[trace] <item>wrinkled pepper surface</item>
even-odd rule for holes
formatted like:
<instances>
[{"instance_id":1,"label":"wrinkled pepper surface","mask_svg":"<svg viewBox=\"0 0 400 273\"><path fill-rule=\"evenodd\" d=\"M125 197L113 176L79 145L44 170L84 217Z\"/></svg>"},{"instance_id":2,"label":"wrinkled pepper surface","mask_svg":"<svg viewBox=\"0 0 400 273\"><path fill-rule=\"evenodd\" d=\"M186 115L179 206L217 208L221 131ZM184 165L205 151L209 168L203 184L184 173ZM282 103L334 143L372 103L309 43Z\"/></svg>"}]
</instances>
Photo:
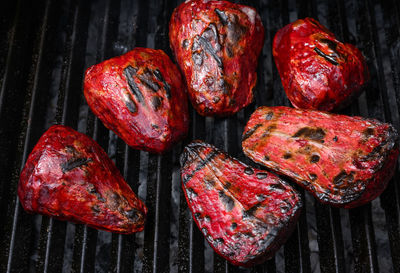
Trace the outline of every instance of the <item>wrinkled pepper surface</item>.
<instances>
[{"instance_id":1,"label":"wrinkled pepper surface","mask_svg":"<svg viewBox=\"0 0 400 273\"><path fill-rule=\"evenodd\" d=\"M273 174L265 171L253 168L231 157L213 146L200 141L195 141L186 146L181 157L181 176L183 190L188 204L196 223L210 245L216 252L234 265L251 266L271 258L280 247L288 238L295 226L301 210L302 204L300 195L289 185Z\"/></svg>"},{"instance_id":2,"label":"wrinkled pepper surface","mask_svg":"<svg viewBox=\"0 0 400 273\"><path fill-rule=\"evenodd\" d=\"M186 136L188 129L189 122L187 100L185 87L178 69L163 51L145 48L136 48L121 56L110 59L89 68L86 72L84 87L84 94L89 106L95 115L99 117L106 127L113 131L131 147L157 153L161 153L169 149L174 144Z\"/></svg>"},{"instance_id":3,"label":"wrinkled pepper surface","mask_svg":"<svg viewBox=\"0 0 400 273\"><path fill-rule=\"evenodd\" d=\"M392 125L375 120L358 117L351 117L310 110L303 110L284 107L260 107L252 115L245 128L242 140L243 152L254 161L291 178L297 183L309 191L321 202L339 207L351 208L362 205L376 198L383 192L394 172L399 152L399 138L398 134Z\"/></svg>"},{"instance_id":4,"label":"wrinkled pepper surface","mask_svg":"<svg viewBox=\"0 0 400 273\"><path fill-rule=\"evenodd\" d=\"M253 89L256 85L257 73L256 75L257 60L264 43L264 29L260 17L254 8L225 1L211 1L195 0L184 2L174 10L171 19L169 29L170 44L179 65L184 74L187 83L189 96L193 106L199 114L206 116L227 116L235 113L252 102L253 98Z\"/></svg>"},{"instance_id":5,"label":"wrinkled pepper surface","mask_svg":"<svg viewBox=\"0 0 400 273\"><path fill-rule=\"evenodd\" d=\"M61 220L65 220L85 224L94 228L119 233L127 234L143 230L147 209L124 180L119 171L101 147L92 139L66 126L54 125L44 133L30 154L20 177L18 188L18 196L23 207L27 212L42 214Z\"/></svg>"},{"instance_id":6,"label":"wrinkled pepper surface","mask_svg":"<svg viewBox=\"0 0 400 273\"><path fill-rule=\"evenodd\" d=\"M351 100L359 95L362 88L369 79L369 74L365 59L360 51L353 45L341 42L336 39L335 35L315 20L311 18L304 18L296 21L280 29L275 36L273 43L273 54L281 79L284 89L290 101L296 108L311 109L316 109L326 111L331 111L347 105Z\"/></svg>"}]
</instances>

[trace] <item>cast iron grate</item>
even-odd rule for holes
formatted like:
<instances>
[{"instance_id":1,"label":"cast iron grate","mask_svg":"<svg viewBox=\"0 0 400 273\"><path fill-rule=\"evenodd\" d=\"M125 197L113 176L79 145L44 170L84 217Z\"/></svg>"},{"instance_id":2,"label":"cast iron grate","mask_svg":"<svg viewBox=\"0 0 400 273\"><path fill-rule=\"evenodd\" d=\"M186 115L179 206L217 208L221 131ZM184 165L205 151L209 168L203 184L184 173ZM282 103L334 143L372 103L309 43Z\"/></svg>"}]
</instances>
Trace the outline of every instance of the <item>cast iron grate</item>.
<instances>
[{"instance_id":1,"label":"cast iron grate","mask_svg":"<svg viewBox=\"0 0 400 273\"><path fill-rule=\"evenodd\" d=\"M214 254L193 222L180 188L179 167L179 155L184 144L193 139L202 139L214 144L250 164L241 151L240 141L243 128L251 113L259 105L289 105L281 85L271 54L272 39L277 30L291 21L307 16L314 17L334 32L342 40L357 44L367 58L372 80L360 98L342 112L347 114L378 118L392 123L400 131L400 1L329 1L267 1L237 1L256 7L262 18L267 34L258 69L259 80L255 93L255 102L234 116L227 118L203 118L191 110L191 128L189 138L162 157L130 149L90 113L82 94L83 74L86 68L105 59L122 54L136 46L164 49L172 57L168 41L168 24L173 8L179 4L179 0L164 1L100 0L96 1L56 0L20 1L3 1L0 5L0 169L1 176L0 189L0 272L233 272L400 272L400 238L399 221L400 201L398 168L395 176L382 196L367 206L351 210L335 209L316 203L312 197L302 191L306 205L296 230L274 259L251 269L235 268ZM107 151L131 186L146 203L149 209L148 221L144 232L129 236L101 232L82 226L24 213L16 197L18 178L27 156L42 133L51 125L56 123L66 124L93 137Z\"/></svg>"}]
</instances>

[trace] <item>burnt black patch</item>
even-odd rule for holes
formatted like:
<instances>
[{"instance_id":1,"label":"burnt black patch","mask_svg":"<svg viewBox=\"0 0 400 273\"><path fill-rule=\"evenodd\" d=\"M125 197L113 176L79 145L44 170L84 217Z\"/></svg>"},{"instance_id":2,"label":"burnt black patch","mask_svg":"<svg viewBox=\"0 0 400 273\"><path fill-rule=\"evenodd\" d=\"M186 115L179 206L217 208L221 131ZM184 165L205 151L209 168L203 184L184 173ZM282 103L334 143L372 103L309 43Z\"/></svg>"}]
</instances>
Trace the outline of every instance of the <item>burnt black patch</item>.
<instances>
[{"instance_id":1,"label":"burnt black patch","mask_svg":"<svg viewBox=\"0 0 400 273\"><path fill-rule=\"evenodd\" d=\"M190 201L197 197L197 193L191 188L187 188L186 191L187 196Z\"/></svg>"},{"instance_id":2,"label":"burnt black patch","mask_svg":"<svg viewBox=\"0 0 400 273\"><path fill-rule=\"evenodd\" d=\"M218 40L218 34L216 26L214 24L210 24L207 29L203 32L201 36L197 35L195 38L192 49L194 55L194 51L197 50L200 46L201 50L200 52L203 51L207 53L214 58L218 66L218 67L223 68L223 64L222 59L218 56L217 52L220 50L220 46ZM215 49L211 43L212 40L217 46L217 49L216 47Z\"/></svg>"},{"instance_id":3,"label":"burnt black patch","mask_svg":"<svg viewBox=\"0 0 400 273\"><path fill-rule=\"evenodd\" d=\"M194 214L194 216L198 221L200 219L201 213L197 212Z\"/></svg>"},{"instance_id":4,"label":"burnt black patch","mask_svg":"<svg viewBox=\"0 0 400 273\"><path fill-rule=\"evenodd\" d=\"M127 80L128 85L131 91L139 103L144 104L144 97L141 91L135 82L134 79L137 73L137 69L132 67L133 66L127 66L124 70L124 74Z\"/></svg>"},{"instance_id":5,"label":"burnt black patch","mask_svg":"<svg viewBox=\"0 0 400 273\"><path fill-rule=\"evenodd\" d=\"M151 99L151 103L152 107L154 110L158 110L161 106L162 104L162 100L161 98L157 96L153 96Z\"/></svg>"},{"instance_id":6,"label":"burnt black patch","mask_svg":"<svg viewBox=\"0 0 400 273\"><path fill-rule=\"evenodd\" d=\"M290 159L292 157L291 153L288 152L284 154L283 157L285 159Z\"/></svg>"},{"instance_id":7,"label":"burnt black patch","mask_svg":"<svg viewBox=\"0 0 400 273\"><path fill-rule=\"evenodd\" d=\"M214 10L215 12L218 16L220 20L223 25L227 25L228 23L228 16L222 11L217 8Z\"/></svg>"},{"instance_id":8,"label":"burnt black patch","mask_svg":"<svg viewBox=\"0 0 400 273\"><path fill-rule=\"evenodd\" d=\"M338 44L335 42L331 40L324 38L323 38L319 40L321 42L327 44L330 49L335 52L337 52L337 48Z\"/></svg>"},{"instance_id":9,"label":"burnt black patch","mask_svg":"<svg viewBox=\"0 0 400 273\"><path fill-rule=\"evenodd\" d=\"M231 188L232 184L230 182L226 182L223 186L224 189L229 190Z\"/></svg>"},{"instance_id":10,"label":"burnt black patch","mask_svg":"<svg viewBox=\"0 0 400 273\"><path fill-rule=\"evenodd\" d=\"M72 158L67 161L60 164L63 173L65 173L79 167L84 166L93 161L92 160L91 158Z\"/></svg>"},{"instance_id":11,"label":"burnt black patch","mask_svg":"<svg viewBox=\"0 0 400 273\"><path fill-rule=\"evenodd\" d=\"M333 139L334 142L337 142L338 141L338 137L336 135Z\"/></svg>"},{"instance_id":12,"label":"burnt black patch","mask_svg":"<svg viewBox=\"0 0 400 273\"><path fill-rule=\"evenodd\" d=\"M256 197L257 201L261 202L265 200L266 198L267 197L263 194L260 194L256 195Z\"/></svg>"},{"instance_id":13,"label":"burnt black patch","mask_svg":"<svg viewBox=\"0 0 400 273\"><path fill-rule=\"evenodd\" d=\"M300 129L292 136L295 137L303 137L312 140L318 141L322 141L325 136L325 131L321 128L316 128L304 127Z\"/></svg>"},{"instance_id":14,"label":"burnt black patch","mask_svg":"<svg viewBox=\"0 0 400 273\"><path fill-rule=\"evenodd\" d=\"M215 150L214 150L208 154L205 158L198 163L194 171L190 174L188 174L184 177L183 178L182 182L185 184L199 171L205 167L215 156L219 154L219 152ZM192 152L186 150L182 153L180 163L181 161L181 166L183 166L185 162L188 157L188 154L186 154Z\"/></svg>"},{"instance_id":15,"label":"burnt black patch","mask_svg":"<svg viewBox=\"0 0 400 273\"><path fill-rule=\"evenodd\" d=\"M268 175L269 174L260 172L256 174L256 177L259 179L264 179L268 177Z\"/></svg>"},{"instance_id":16,"label":"burnt black patch","mask_svg":"<svg viewBox=\"0 0 400 273\"><path fill-rule=\"evenodd\" d=\"M311 163L315 163L319 162L320 158L320 156L318 155L313 155L310 157L310 161Z\"/></svg>"},{"instance_id":17,"label":"burnt black patch","mask_svg":"<svg viewBox=\"0 0 400 273\"><path fill-rule=\"evenodd\" d=\"M242 141L244 141L250 137L258 128L262 126L262 124L256 124L255 126L244 133L242 137Z\"/></svg>"},{"instance_id":18,"label":"burnt black patch","mask_svg":"<svg viewBox=\"0 0 400 273\"><path fill-rule=\"evenodd\" d=\"M274 115L273 112L268 112L265 118L267 120L271 120L272 119Z\"/></svg>"},{"instance_id":19,"label":"burnt black patch","mask_svg":"<svg viewBox=\"0 0 400 273\"><path fill-rule=\"evenodd\" d=\"M278 183L274 184L269 185L269 187L270 189L282 191L286 191L286 189L282 184Z\"/></svg>"},{"instance_id":20,"label":"burnt black patch","mask_svg":"<svg viewBox=\"0 0 400 273\"><path fill-rule=\"evenodd\" d=\"M206 186L207 189L210 190L214 188L215 186L215 181L212 179L204 178L204 182Z\"/></svg>"},{"instance_id":21,"label":"burnt black patch","mask_svg":"<svg viewBox=\"0 0 400 273\"><path fill-rule=\"evenodd\" d=\"M334 177L333 181L334 185L339 187L345 184L347 184L347 185L352 183L354 179L354 172L347 173L346 171L342 170L338 175Z\"/></svg>"},{"instance_id":22,"label":"burnt black patch","mask_svg":"<svg viewBox=\"0 0 400 273\"><path fill-rule=\"evenodd\" d=\"M264 160L269 161L270 159L270 157L266 155L264 156Z\"/></svg>"},{"instance_id":23,"label":"burnt black patch","mask_svg":"<svg viewBox=\"0 0 400 273\"><path fill-rule=\"evenodd\" d=\"M131 100L127 100L126 102L125 100L125 105L131 113L135 113L137 110L136 104Z\"/></svg>"},{"instance_id":24,"label":"burnt black patch","mask_svg":"<svg viewBox=\"0 0 400 273\"><path fill-rule=\"evenodd\" d=\"M244 170L245 174L250 175L254 174L254 170L250 167L246 167Z\"/></svg>"},{"instance_id":25,"label":"burnt black patch","mask_svg":"<svg viewBox=\"0 0 400 273\"><path fill-rule=\"evenodd\" d=\"M189 44L189 41L186 39L184 40L183 40L182 44L182 48L184 49L188 49L187 48Z\"/></svg>"},{"instance_id":26,"label":"burnt black patch","mask_svg":"<svg viewBox=\"0 0 400 273\"><path fill-rule=\"evenodd\" d=\"M235 230L237 227L237 223L234 222L232 223L230 228L232 229L230 230Z\"/></svg>"},{"instance_id":27,"label":"burnt black patch","mask_svg":"<svg viewBox=\"0 0 400 273\"><path fill-rule=\"evenodd\" d=\"M142 74L137 74L138 79L142 82L141 83L154 92L157 92L160 88L159 84L158 83L154 81L153 76L154 74L150 70L146 68L143 72Z\"/></svg>"},{"instance_id":28,"label":"burnt black patch","mask_svg":"<svg viewBox=\"0 0 400 273\"><path fill-rule=\"evenodd\" d=\"M166 98L171 98L171 88L169 84L165 81L165 79L162 74L158 69L156 69L152 71L154 76L158 79L157 80L161 81L163 84L164 89L166 93Z\"/></svg>"},{"instance_id":29,"label":"burnt black patch","mask_svg":"<svg viewBox=\"0 0 400 273\"><path fill-rule=\"evenodd\" d=\"M367 139L374 134L374 129L372 128L369 128L365 129L362 133L364 138Z\"/></svg>"},{"instance_id":30,"label":"burnt black patch","mask_svg":"<svg viewBox=\"0 0 400 273\"><path fill-rule=\"evenodd\" d=\"M310 173L309 176L311 181L315 181L317 179L317 175L313 173Z\"/></svg>"},{"instance_id":31,"label":"burnt black patch","mask_svg":"<svg viewBox=\"0 0 400 273\"><path fill-rule=\"evenodd\" d=\"M219 197L222 203L224 204L225 208L228 212L232 210L234 206L234 201L230 196L226 195L224 191L219 191Z\"/></svg>"},{"instance_id":32,"label":"burnt black patch","mask_svg":"<svg viewBox=\"0 0 400 273\"><path fill-rule=\"evenodd\" d=\"M134 222L136 222L143 218L143 216L142 212L134 208L133 208L129 210L126 210L124 213L126 217L130 220Z\"/></svg>"},{"instance_id":33,"label":"burnt black patch","mask_svg":"<svg viewBox=\"0 0 400 273\"><path fill-rule=\"evenodd\" d=\"M336 66L339 65L338 61L336 60L336 56L330 55L329 55L325 53L321 50L319 48L315 47L314 50L318 55L324 58L329 62Z\"/></svg>"},{"instance_id":34,"label":"burnt black patch","mask_svg":"<svg viewBox=\"0 0 400 273\"><path fill-rule=\"evenodd\" d=\"M100 209L99 206L95 205L91 207L92 212L95 214L99 214L100 213Z\"/></svg>"}]
</instances>

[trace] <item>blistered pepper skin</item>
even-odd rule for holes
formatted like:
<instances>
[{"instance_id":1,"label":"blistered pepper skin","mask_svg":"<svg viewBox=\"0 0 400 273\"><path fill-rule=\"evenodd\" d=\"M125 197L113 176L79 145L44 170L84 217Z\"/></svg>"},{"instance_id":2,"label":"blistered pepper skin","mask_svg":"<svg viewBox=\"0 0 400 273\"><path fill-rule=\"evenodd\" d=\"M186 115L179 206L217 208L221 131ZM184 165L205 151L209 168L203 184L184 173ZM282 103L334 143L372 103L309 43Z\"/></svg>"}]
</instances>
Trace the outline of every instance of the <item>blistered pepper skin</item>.
<instances>
[{"instance_id":1,"label":"blistered pepper skin","mask_svg":"<svg viewBox=\"0 0 400 273\"><path fill-rule=\"evenodd\" d=\"M29 156L20 177L18 188L18 196L23 207L27 212L46 215L61 220L65 220L85 224L94 228L118 233L127 234L143 230L147 209L143 203L134 193L125 181L116 167L99 145L92 139L66 126L54 125L43 134Z\"/></svg>"},{"instance_id":2,"label":"blistered pepper skin","mask_svg":"<svg viewBox=\"0 0 400 273\"><path fill-rule=\"evenodd\" d=\"M184 74L188 88L189 97L194 108L203 116L227 116L235 113L252 102L253 98L253 89L256 83L257 76L256 71L258 57L264 44L264 29L260 17L254 8L224 1L211 1L195 0L184 2L173 11L169 27L170 44L179 65Z\"/></svg>"},{"instance_id":3,"label":"blistered pepper skin","mask_svg":"<svg viewBox=\"0 0 400 273\"><path fill-rule=\"evenodd\" d=\"M338 207L351 208L360 206L376 198L383 192L394 172L399 152L399 138L398 134L392 125L371 119L332 114L317 111L296 109L285 107L260 107L252 115L246 126L243 134L242 143L244 153L254 161L291 178L297 183L312 193L319 201Z\"/></svg>"},{"instance_id":4,"label":"blistered pepper skin","mask_svg":"<svg viewBox=\"0 0 400 273\"><path fill-rule=\"evenodd\" d=\"M333 111L349 104L351 100L359 95L363 87L369 79L369 74L365 59L362 54L355 46L338 41L334 35L317 21L311 18L300 19L280 29L275 36L273 43L273 54L277 68L279 72L284 89L290 101L296 108L311 109L327 111Z\"/></svg>"},{"instance_id":5,"label":"blistered pepper skin","mask_svg":"<svg viewBox=\"0 0 400 273\"><path fill-rule=\"evenodd\" d=\"M213 146L200 141L195 141L186 146L181 157L181 176L183 190L194 220L210 245L217 253L235 265L248 267L263 262L272 257L279 248L289 237L296 224L302 205L301 197L292 187L271 173L250 167L231 157Z\"/></svg>"},{"instance_id":6,"label":"blistered pepper skin","mask_svg":"<svg viewBox=\"0 0 400 273\"><path fill-rule=\"evenodd\" d=\"M116 57L90 67L86 72L84 87L84 94L88 104L95 115L99 117L106 127L114 132L129 145L133 148L157 153L161 153L171 148L171 146L185 137L188 131L189 121L187 100L185 87L178 69L163 51L145 48L136 48L121 56Z\"/></svg>"}]
</instances>

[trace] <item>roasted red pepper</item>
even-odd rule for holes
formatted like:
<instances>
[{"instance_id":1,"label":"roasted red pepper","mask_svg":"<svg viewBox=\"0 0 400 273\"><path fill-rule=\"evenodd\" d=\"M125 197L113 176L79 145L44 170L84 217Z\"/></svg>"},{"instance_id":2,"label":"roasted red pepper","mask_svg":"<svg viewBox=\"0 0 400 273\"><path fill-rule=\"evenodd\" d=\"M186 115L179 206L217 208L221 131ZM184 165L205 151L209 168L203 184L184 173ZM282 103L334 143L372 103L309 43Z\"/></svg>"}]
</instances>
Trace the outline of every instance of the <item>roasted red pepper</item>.
<instances>
[{"instance_id":1,"label":"roasted red pepper","mask_svg":"<svg viewBox=\"0 0 400 273\"><path fill-rule=\"evenodd\" d=\"M66 220L86 224L91 227L108 231L127 234L143 230L147 208L138 198L124 180L117 168L98 144L87 136L65 126L56 125L51 127L40 139L29 156L20 177L18 188L18 193L22 206L27 212L43 214L61 220Z\"/></svg>"},{"instance_id":2,"label":"roasted red pepper","mask_svg":"<svg viewBox=\"0 0 400 273\"><path fill-rule=\"evenodd\" d=\"M393 175L399 153L399 137L393 126L371 119L330 114L317 111L296 109L285 107L260 107L252 115L245 128L242 145L244 153L256 162L292 178L297 183L309 191L321 202L340 207L350 208L362 205L378 197L386 187L388 182Z\"/></svg>"},{"instance_id":3,"label":"roasted red pepper","mask_svg":"<svg viewBox=\"0 0 400 273\"><path fill-rule=\"evenodd\" d=\"M289 99L293 105L298 108L323 110L330 111L347 105L353 97L357 97L360 93L361 89L369 79L369 74L365 59L362 54L354 45L339 42L332 33L314 19L310 18L304 18L296 21L279 30L276 35L273 42L273 54L281 79L284 88Z\"/></svg>"},{"instance_id":4,"label":"roasted red pepper","mask_svg":"<svg viewBox=\"0 0 400 273\"><path fill-rule=\"evenodd\" d=\"M200 141L194 141L186 147L181 157L181 174L183 191L195 221L210 245L216 252L234 265L249 266L262 262L272 257L279 248L288 238L295 226L301 210L302 204L300 195L289 185L271 173L250 167L231 157L213 146Z\"/></svg>"},{"instance_id":5,"label":"roasted red pepper","mask_svg":"<svg viewBox=\"0 0 400 273\"><path fill-rule=\"evenodd\" d=\"M185 76L188 87L188 91L192 104L199 114L207 116L215 115L224 116L235 113L252 102L253 98L253 89L256 83L257 60L264 43L264 29L260 18L255 9L250 7L236 4L225 1L212 1L194 0L183 3L174 10L170 23L169 34L171 46L179 65Z\"/></svg>"},{"instance_id":6,"label":"roasted red pepper","mask_svg":"<svg viewBox=\"0 0 400 273\"><path fill-rule=\"evenodd\" d=\"M188 114L187 100L184 86L178 69L163 51L144 48L137 48L121 56L110 59L89 68L86 73L84 88L85 97L91 109L101 120L107 128L113 131L131 147L152 152L160 153L168 149L175 143L182 139L187 134L189 121Z\"/></svg>"}]
</instances>

